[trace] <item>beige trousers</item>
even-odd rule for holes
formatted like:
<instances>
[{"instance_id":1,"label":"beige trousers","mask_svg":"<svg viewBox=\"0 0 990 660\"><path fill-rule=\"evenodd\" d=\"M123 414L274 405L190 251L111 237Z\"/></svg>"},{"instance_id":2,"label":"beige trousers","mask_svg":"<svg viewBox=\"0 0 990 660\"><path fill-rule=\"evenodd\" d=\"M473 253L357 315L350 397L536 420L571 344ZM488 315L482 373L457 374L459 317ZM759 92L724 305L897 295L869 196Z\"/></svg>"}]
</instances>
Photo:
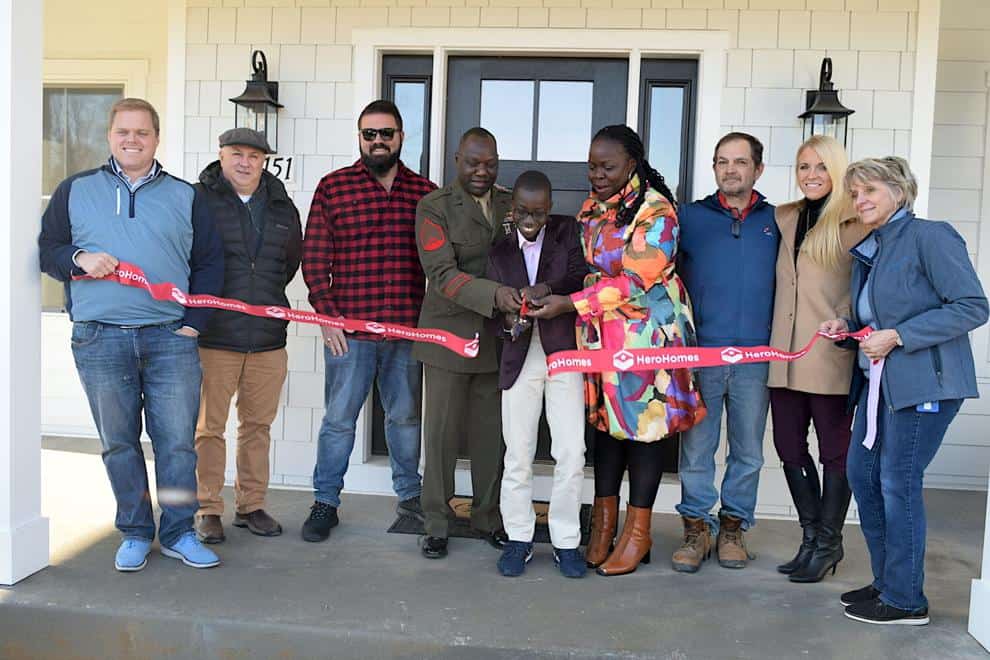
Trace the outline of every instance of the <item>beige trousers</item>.
<instances>
[{"instance_id":1,"label":"beige trousers","mask_svg":"<svg viewBox=\"0 0 990 660\"><path fill-rule=\"evenodd\" d=\"M505 529L510 540L532 542L535 528L535 514L532 503L533 467L537 446L539 421L544 400L551 437L551 454L555 461L548 517L550 535L553 546L559 549L574 549L580 545L580 511L585 459L585 414L583 376L579 373L564 373L548 378L545 354L535 328L522 370L513 386L502 394L502 422L505 447L504 468L501 486L500 508Z\"/></svg>"},{"instance_id":2,"label":"beige trousers","mask_svg":"<svg viewBox=\"0 0 990 660\"><path fill-rule=\"evenodd\" d=\"M226 453L224 434L232 398L235 393L238 422L236 459L235 504L237 513L248 513L264 507L269 478L270 427L276 415L282 386L287 374L287 353L285 349L254 353L242 353L224 350L199 348L203 375L201 401L195 439L200 515L219 515L223 513L222 489L224 484Z\"/></svg>"}]
</instances>

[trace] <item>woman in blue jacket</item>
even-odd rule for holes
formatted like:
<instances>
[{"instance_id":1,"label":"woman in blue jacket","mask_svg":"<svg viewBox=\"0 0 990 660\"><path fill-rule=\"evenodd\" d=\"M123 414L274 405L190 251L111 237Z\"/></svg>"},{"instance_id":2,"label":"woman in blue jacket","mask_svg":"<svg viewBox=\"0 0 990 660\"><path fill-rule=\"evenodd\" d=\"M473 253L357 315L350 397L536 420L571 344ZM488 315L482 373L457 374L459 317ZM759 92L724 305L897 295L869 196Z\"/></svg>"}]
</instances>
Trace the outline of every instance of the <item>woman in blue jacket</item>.
<instances>
[{"instance_id":1,"label":"woman in blue jacket","mask_svg":"<svg viewBox=\"0 0 990 660\"><path fill-rule=\"evenodd\" d=\"M859 345L858 369L854 370L850 398L858 404L848 458L847 476L858 506L861 526L870 554L873 579L870 585L841 595L847 617L866 623L920 625L928 624L928 603L923 592L926 524L922 493L923 475L964 399L978 397L974 364L968 333L988 321L988 303L961 236L949 224L916 218L911 210L918 187L906 161L896 157L860 160L849 167L844 178L860 220L875 230L852 250L852 320L837 319L824 323L820 329L830 334L869 326L876 330Z\"/></svg>"}]
</instances>

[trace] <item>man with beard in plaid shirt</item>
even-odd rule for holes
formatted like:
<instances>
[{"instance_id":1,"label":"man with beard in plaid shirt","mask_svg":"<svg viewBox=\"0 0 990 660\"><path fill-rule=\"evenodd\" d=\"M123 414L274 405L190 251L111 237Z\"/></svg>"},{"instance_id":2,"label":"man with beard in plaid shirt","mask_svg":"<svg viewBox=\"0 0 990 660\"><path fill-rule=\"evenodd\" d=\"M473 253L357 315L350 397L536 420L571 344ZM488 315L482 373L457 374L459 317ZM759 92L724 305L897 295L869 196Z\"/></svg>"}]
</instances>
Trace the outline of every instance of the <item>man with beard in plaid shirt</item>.
<instances>
[{"instance_id":1,"label":"man with beard in plaid shirt","mask_svg":"<svg viewBox=\"0 0 990 660\"><path fill-rule=\"evenodd\" d=\"M399 159L403 140L402 119L397 107L387 100L376 100L364 108L357 122L361 158L352 165L330 173L320 181L310 208L303 247L303 272L312 306L322 314L415 326L424 294L425 278L417 253L415 226L416 203L437 186L407 168ZM423 519L420 503L421 479L419 474L422 365L411 356L411 342L364 333L349 334L323 326L325 366L325 412L319 434L316 466L313 474L314 503L301 531L304 541L323 542L338 523L337 507L355 437L356 420L372 386L376 382L385 413L385 429L399 513Z\"/></svg>"}]
</instances>

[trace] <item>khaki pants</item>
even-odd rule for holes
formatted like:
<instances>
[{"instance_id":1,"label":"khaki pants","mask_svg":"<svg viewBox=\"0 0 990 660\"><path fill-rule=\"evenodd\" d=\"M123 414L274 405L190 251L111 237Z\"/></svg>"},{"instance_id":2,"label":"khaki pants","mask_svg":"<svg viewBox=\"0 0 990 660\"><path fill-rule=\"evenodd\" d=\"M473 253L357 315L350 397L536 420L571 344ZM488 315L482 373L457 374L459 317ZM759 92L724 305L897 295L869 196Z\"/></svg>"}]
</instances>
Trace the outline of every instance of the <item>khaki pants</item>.
<instances>
[{"instance_id":1,"label":"khaki pants","mask_svg":"<svg viewBox=\"0 0 990 660\"><path fill-rule=\"evenodd\" d=\"M551 454L555 461L548 517L551 544L557 549L576 549L580 543L580 513L585 461L584 418L584 382L580 373L565 373L548 377L546 357L538 336L538 329L534 328L528 351L521 372L512 387L502 393L502 420L504 441L506 446L501 491L500 508L507 535L513 541L529 542L533 540L536 519L532 501L533 467L537 446L539 422L545 398L547 419L551 434Z\"/></svg>"},{"instance_id":2,"label":"khaki pants","mask_svg":"<svg viewBox=\"0 0 990 660\"><path fill-rule=\"evenodd\" d=\"M287 374L287 353L284 348L260 353L242 353L224 350L199 348L203 376L201 402L196 430L195 443L198 460L197 467L199 515L220 515L223 511L222 489L224 484L226 454L224 432L233 395L237 394L236 404L238 419L235 492L235 511L244 514L264 507L269 478L270 426L276 415L282 386Z\"/></svg>"}]
</instances>

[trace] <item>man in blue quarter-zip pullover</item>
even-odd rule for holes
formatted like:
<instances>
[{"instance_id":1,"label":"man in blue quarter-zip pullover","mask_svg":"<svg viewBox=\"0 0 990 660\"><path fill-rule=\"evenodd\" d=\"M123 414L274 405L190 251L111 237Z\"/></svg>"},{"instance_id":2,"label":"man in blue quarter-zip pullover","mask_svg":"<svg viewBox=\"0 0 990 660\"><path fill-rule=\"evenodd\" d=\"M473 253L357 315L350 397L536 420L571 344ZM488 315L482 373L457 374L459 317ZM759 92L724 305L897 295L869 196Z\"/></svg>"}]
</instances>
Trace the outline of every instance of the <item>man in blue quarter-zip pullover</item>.
<instances>
[{"instance_id":1,"label":"man in blue quarter-zip pullover","mask_svg":"<svg viewBox=\"0 0 990 660\"><path fill-rule=\"evenodd\" d=\"M763 145L753 136L743 133L729 133L717 143L713 163L718 192L679 209L680 236L678 269L691 297L699 346L751 346L769 343L779 236L774 217L774 208L753 188L763 171ZM709 411L705 420L682 435L679 470L683 496L677 509L683 518L685 541L672 557L673 568L683 572L696 572L711 550L710 530L717 530L716 548L720 565L729 568L745 568L748 556L742 532L753 525L760 470L763 464L763 440L769 401L767 383L768 363L733 364L734 351L724 353L725 366L699 369L700 391ZM727 411L728 455L720 492L715 488L715 454L719 449L723 406ZM716 519L712 512L721 494L721 507Z\"/></svg>"},{"instance_id":2,"label":"man in blue quarter-zip pullover","mask_svg":"<svg viewBox=\"0 0 990 660\"><path fill-rule=\"evenodd\" d=\"M102 280L121 260L138 264L152 282L170 282L190 293L219 295L223 284L223 248L206 204L191 185L164 172L154 155L159 142L159 119L154 107L142 99L126 98L111 108L108 136L111 157L104 167L77 174L58 185L43 216L39 245L42 271L65 283L68 310L73 323L71 342L75 363L101 439L103 459L117 503L116 525L124 537L114 559L118 571L138 571L145 567L156 529L141 443L142 414L154 449L158 500L162 510L159 533L162 554L198 569L219 565L219 558L197 540L192 521L198 507L194 434L200 396L201 371L196 336L205 329L211 313L208 309L186 309L174 302L153 300L145 291ZM86 274L92 279L72 280Z\"/></svg>"}]
</instances>

